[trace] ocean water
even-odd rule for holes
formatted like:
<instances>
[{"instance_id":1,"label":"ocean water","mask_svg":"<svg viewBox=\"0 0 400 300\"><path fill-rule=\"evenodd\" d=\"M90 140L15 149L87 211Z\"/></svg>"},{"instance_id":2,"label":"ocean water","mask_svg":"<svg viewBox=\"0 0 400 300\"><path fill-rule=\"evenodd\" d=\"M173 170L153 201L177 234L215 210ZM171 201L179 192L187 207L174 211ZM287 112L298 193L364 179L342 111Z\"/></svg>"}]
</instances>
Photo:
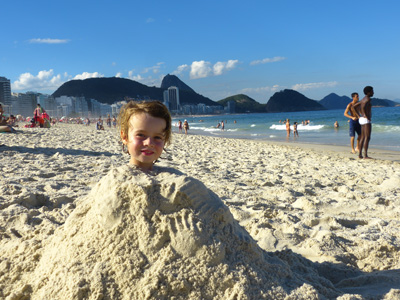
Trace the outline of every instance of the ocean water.
<instances>
[{"instance_id":1,"label":"ocean water","mask_svg":"<svg viewBox=\"0 0 400 300\"><path fill-rule=\"evenodd\" d=\"M179 119L183 122L185 118L189 123L190 128L189 133L196 134L220 137L236 138L271 141L283 141L320 144L329 145L348 145L350 148L349 126L348 119L344 115L344 110L327 110L325 111L289 112L277 113L241 114L204 116L189 116L173 118L173 132L178 132L177 123ZM372 131L370 147L395 151L400 151L400 107L372 107ZM299 123L298 127L299 137L294 138L292 131L289 140L286 136L286 128L284 124L279 122L289 118L292 126L294 122ZM223 120L225 123L225 131L215 127ZM309 125L302 125L302 120L311 120ZM333 127L336 120L339 124L339 128Z\"/></svg>"}]
</instances>

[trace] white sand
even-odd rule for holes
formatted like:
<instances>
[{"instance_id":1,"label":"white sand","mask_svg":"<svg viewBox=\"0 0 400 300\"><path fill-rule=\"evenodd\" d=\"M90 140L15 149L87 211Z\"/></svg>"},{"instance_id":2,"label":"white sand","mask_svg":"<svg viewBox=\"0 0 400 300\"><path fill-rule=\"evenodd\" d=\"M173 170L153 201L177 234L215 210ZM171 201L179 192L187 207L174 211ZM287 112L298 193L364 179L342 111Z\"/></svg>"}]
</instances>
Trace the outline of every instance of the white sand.
<instances>
[{"instance_id":1,"label":"white sand","mask_svg":"<svg viewBox=\"0 0 400 300\"><path fill-rule=\"evenodd\" d=\"M197 136L175 135L155 174L147 175L125 165L130 158L120 152L116 129L96 131L94 127L61 124L50 129L23 129L18 134L1 134L0 161L0 299L321 299L400 299L400 164L392 160L359 160L344 150L327 151L324 147L296 146ZM372 151L370 156L388 158L387 153Z\"/></svg>"}]
</instances>

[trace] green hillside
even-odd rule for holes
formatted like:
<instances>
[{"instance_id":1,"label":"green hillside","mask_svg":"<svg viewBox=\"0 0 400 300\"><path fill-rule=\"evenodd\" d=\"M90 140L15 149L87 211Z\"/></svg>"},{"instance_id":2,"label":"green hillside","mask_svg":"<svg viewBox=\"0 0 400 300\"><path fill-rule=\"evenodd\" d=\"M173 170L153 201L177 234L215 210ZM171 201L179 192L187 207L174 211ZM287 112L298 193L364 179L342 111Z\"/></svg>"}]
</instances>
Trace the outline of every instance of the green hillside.
<instances>
[{"instance_id":1,"label":"green hillside","mask_svg":"<svg viewBox=\"0 0 400 300\"><path fill-rule=\"evenodd\" d=\"M235 112L238 113L255 113L266 112L266 106L265 104L261 104L255 100L243 94L239 94L237 95L231 96L221 100L217 101L217 103L222 104L220 105L227 106L228 101L233 101L236 103L235 106Z\"/></svg>"}]
</instances>

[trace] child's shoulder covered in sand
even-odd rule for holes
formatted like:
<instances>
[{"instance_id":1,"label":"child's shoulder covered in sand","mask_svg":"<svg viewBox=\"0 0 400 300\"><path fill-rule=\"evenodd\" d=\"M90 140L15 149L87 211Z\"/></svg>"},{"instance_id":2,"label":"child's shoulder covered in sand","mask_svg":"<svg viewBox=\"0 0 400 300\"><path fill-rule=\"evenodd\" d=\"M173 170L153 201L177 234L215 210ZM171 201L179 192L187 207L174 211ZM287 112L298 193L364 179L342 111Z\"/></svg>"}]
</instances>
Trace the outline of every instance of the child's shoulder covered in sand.
<instances>
[{"instance_id":1,"label":"child's shoulder covered in sand","mask_svg":"<svg viewBox=\"0 0 400 300\"><path fill-rule=\"evenodd\" d=\"M174 168L162 166L154 166L151 171L144 171L134 165L130 164L126 164L121 166L111 168L111 170L100 180L98 184L103 184L109 181L127 182L133 180L138 183L152 182L157 181L157 178L163 178L169 176L173 178L176 177L187 176L184 173Z\"/></svg>"}]
</instances>

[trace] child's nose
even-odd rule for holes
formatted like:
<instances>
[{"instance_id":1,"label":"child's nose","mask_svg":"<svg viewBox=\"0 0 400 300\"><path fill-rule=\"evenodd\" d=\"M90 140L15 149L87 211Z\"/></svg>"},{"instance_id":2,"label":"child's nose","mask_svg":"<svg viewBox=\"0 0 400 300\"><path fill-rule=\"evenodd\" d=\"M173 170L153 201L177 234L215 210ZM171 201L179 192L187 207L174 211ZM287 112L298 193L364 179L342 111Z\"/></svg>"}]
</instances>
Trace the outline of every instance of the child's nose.
<instances>
[{"instance_id":1,"label":"child's nose","mask_svg":"<svg viewBox=\"0 0 400 300\"><path fill-rule=\"evenodd\" d=\"M153 145L154 143L154 142L153 138L149 137L148 137L144 140L144 144L147 145Z\"/></svg>"}]
</instances>

